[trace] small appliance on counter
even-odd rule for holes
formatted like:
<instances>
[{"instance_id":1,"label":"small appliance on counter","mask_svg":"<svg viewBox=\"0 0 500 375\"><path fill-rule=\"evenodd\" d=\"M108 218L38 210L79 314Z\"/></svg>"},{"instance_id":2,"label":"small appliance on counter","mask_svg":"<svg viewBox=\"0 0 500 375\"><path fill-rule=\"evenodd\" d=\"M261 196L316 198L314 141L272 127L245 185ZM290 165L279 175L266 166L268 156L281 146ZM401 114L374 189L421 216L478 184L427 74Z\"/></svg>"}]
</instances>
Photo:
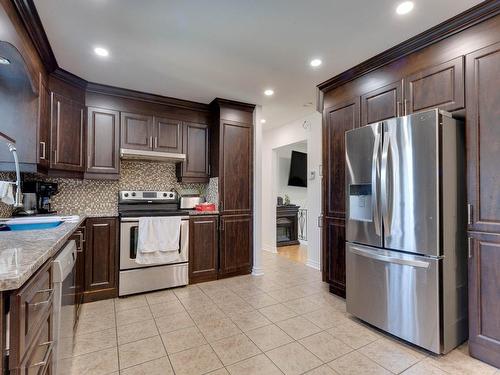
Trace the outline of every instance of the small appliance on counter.
<instances>
[{"instance_id":1,"label":"small appliance on counter","mask_svg":"<svg viewBox=\"0 0 500 375\"><path fill-rule=\"evenodd\" d=\"M24 216L56 213L57 212L51 209L51 199L53 195L57 194L58 190L58 184L56 183L39 181L26 181L22 183L23 199L23 208L16 210L13 214L13 216Z\"/></svg>"},{"instance_id":2,"label":"small appliance on counter","mask_svg":"<svg viewBox=\"0 0 500 375\"><path fill-rule=\"evenodd\" d=\"M185 195L180 196L180 209L188 209L186 210L192 209L190 210L195 209L196 206L205 202L205 198L200 196L201 195L193 194L189 194Z\"/></svg>"},{"instance_id":3,"label":"small appliance on counter","mask_svg":"<svg viewBox=\"0 0 500 375\"><path fill-rule=\"evenodd\" d=\"M206 211L208 212L217 210L216 209L216 207L214 203L210 203L204 202L206 203L201 203L196 205L195 208L196 211Z\"/></svg>"}]
</instances>

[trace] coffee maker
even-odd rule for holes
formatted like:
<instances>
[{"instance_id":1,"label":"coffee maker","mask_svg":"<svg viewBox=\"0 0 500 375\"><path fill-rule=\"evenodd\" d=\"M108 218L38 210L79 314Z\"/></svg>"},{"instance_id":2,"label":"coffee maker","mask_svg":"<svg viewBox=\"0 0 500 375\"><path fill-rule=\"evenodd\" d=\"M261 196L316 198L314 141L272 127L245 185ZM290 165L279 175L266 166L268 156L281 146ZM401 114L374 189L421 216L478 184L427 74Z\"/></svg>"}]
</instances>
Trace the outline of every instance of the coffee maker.
<instances>
[{"instance_id":1,"label":"coffee maker","mask_svg":"<svg viewBox=\"0 0 500 375\"><path fill-rule=\"evenodd\" d=\"M51 197L58 192L58 187L57 183L46 182L42 181L26 181L22 184L23 200L23 211L16 214L19 215L26 215L49 214L57 213L51 209Z\"/></svg>"}]
</instances>

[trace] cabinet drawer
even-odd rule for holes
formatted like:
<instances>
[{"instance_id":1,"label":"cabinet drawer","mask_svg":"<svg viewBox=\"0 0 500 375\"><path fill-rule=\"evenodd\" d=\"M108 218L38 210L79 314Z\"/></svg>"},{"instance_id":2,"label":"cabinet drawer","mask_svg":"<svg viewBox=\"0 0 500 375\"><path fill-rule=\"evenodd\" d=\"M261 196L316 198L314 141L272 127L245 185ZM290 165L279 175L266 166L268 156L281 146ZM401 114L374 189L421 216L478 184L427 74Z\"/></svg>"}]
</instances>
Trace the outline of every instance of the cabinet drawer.
<instances>
[{"instance_id":1,"label":"cabinet drawer","mask_svg":"<svg viewBox=\"0 0 500 375\"><path fill-rule=\"evenodd\" d=\"M22 375L34 375L51 374L50 370L54 346L54 342L52 336L52 314L48 312L45 316L42 324L33 343L26 354L18 369L17 374Z\"/></svg>"},{"instance_id":2,"label":"cabinet drawer","mask_svg":"<svg viewBox=\"0 0 500 375\"><path fill-rule=\"evenodd\" d=\"M11 351L11 364L17 365L27 349L35 339L38 333L40 328L47 316L51 314L53 295L54 292L52 282L52 262L48 261L23 287L11 295L11 329L10 333Z\"/></svg>"}]
</instances>

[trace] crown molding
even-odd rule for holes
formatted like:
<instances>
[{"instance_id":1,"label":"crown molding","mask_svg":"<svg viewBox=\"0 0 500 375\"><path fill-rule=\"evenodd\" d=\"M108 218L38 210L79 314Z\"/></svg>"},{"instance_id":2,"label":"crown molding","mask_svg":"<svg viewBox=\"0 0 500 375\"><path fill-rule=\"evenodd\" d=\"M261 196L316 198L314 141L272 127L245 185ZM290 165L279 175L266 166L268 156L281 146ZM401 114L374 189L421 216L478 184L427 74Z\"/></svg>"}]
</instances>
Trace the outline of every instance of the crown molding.
<instances>
[{"instance_id":1,"label":"crown molding","mask_svg":"<svg viewBox=\"0 0 500 375\"><path fill-rule=\"evenodd\" d=\"M58 68L58 64L49 42L35 5L33 0L11 0L15 7L33 43L47 71L50 73Z\"/></svg>"},{"instance_id":2,"label":"crown molding","mask_svg":"<svg viewBox=\"0 0 500 375\"><path fill-rule=\"evenodd\" d=\"M88 82L86 87L86 91L89 92L108 95L130 99L138 100L153 103L179 108L207 112L209 111L209 105L207 104L197 102L169 97L128 89L96 83Z\"/></svg>"},{"instance_id":3,"label":"crown molding","mask_svg":"<svg viewBox=\"0 0 500 375\"><path fill-rule=\"evenodd\" d=\"M328 92L344 84L412 53L453 35L470 27L497 15L500 14L500 0L487 0L433 27L389 49L325 81L316 87L323 92Z\"/></svg>"}]
</instances>

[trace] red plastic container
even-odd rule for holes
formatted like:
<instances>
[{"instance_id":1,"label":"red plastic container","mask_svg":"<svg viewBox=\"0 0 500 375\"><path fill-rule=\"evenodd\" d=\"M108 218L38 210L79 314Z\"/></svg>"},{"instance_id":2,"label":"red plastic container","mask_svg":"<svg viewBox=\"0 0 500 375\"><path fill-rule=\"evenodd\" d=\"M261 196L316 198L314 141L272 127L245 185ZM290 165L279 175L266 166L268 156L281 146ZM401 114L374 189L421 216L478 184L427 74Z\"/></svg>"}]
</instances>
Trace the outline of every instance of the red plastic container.
<instances>
[{"instance_id":1,"label":"red plastic container","mask_svg":"<svg viewBox=\"0 0 500 375\"><path fill-rule=\"evenodd\" d=\"M215 204L213 203L203 203L195 206L195 210L200 211L215 211L216 209Z\"/></svg>"}]
</instances>

